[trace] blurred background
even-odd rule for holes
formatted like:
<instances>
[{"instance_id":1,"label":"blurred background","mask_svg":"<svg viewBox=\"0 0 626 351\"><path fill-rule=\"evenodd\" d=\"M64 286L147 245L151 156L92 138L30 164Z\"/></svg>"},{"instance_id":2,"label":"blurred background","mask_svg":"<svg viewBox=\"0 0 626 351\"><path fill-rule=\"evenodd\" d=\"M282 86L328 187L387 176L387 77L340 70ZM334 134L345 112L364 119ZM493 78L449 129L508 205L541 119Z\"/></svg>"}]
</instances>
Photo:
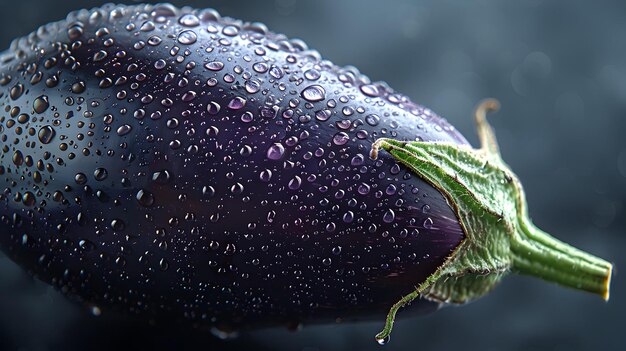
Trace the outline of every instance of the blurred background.
<instances>
[{"instance_id":1,"label":"blurred background","mask_svg":"<svg viewBox=\"0 0 626 351\"><path fill-rule=\"evenodd\" d=\"M374 81L381 80L448 119L476 146L477 140L471 115L475 103L488 96L501 100L503 110L492 117L504 158L525 184L532 218L537 225L561 239L615 263L611 301L605 304L600 298L551 285L526 277L509 277L490 295L466 306L445 308L432 315L399 320L389 345L380 348L372 338L384 322L309 326L295 333L280 328L243 333L235 340L221 341L210 334L184 328L158 328L117 316L94 316L63 298L58 292L33 279L0 253L0 350L184 350L419 350L623 350L626 344L623 328L626 311L626 284L621 269L626 266L626 127L626 1L507 1L395 0L391 2L367 0L275 0L265 1L219 0L205 1L184 0L171 2L178 6L213 7L225 16L266 23L271 30L302 39L338 65L354 65ZM6 49L12 39L29 33L44 23L62 19L71 10L98 6L106 1L19 0L0 4L0 50Z\"/></svg>"}]
</instances>

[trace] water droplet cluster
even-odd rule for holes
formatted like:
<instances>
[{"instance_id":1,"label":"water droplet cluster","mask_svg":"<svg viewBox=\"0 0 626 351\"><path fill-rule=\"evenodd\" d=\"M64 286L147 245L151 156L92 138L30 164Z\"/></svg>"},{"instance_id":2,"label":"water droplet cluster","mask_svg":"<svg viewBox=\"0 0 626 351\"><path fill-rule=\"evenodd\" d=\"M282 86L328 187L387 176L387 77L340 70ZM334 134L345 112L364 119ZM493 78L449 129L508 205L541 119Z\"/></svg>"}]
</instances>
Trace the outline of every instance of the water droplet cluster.
<instances>
[{"instance_id":1,"label":"water droplet cluster","mask_svg":"<svg viewBox=\"0 0 626 351\"><path fill-rule=\"evenodd\" d=\"M437 268L462 240L463 234L451 208L440 193L386 155L375 161L367 157L372 142L378 137L466 142L447 122L381 83L373 83L354 68L339 68L299 41L269 32L265 26L222 17L213 10L178 9L170 5L107 6L71 13L66 20L43 26L28 36L14 41L10 49L0 54L0 245L13 259L65 292L82 297L99 314L112 306L152 317L171 315L207 324L229 325L333 319L382 312Z\"/></svg>"}]
</instances>

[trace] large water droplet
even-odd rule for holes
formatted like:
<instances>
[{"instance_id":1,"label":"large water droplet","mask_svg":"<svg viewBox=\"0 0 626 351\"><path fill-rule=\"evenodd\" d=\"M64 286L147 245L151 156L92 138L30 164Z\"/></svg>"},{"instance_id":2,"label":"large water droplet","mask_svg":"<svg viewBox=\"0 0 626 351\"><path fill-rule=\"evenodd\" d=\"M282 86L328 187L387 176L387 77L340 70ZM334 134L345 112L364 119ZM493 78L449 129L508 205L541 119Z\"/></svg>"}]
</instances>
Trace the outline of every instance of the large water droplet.
<instances>
[{"instance_id":1,"label":"large water droplet","mask_svg":"<svg viewBox=\"0 0 626 351\"><path fill-rule=\"evenodd\" d=\"M33 109L36 113L40 114L44 112L48 109L49 105L48 96L44 95L42 95L38 97L33 101Z\"/></svg>"},{"instance_id":2,"label":"large water droplet","mask_svg":"<svg viewBox=\"0 0 626 351\"><path fill-rule=\"evenodd\" d=\"M370 84L365 84L360 87L361 92L362 92L366 95L371 97L375 97L380 95L380 91L378 87L376 85Z\"/></svg>"},{"instance_id":3,"label":"large water droplet","mask_svg":"<svg viewBox=\"0 0 626 351\"><path fill-rule=\"evenodd\" d=\"M187 45L194 44L197 40L197 35L194 31L190 30L185 30L178 35L177 41L182 44Z\"/></svg>"},{"instance_id":4,"label":"large water droplet","mask_svg":"<svg viewBox=\"0 0 626 351\"><path fill-rule=\"evenodd\" d=\"M204 65L208 70L215 71L219 71L223 69L224 65L225 64L219 61L211 61L213 62L209 62Z\"/></svg>"},{"instance_id":5,"label":"large water droplet","mask_svg":"<svg viewBox=\"0 0 626 351\"><path fill-rule=\"evenodd\" d=\"M334 135L333 140L334 144L339 145L343 145L347 143L350 139L348 135L344 132L339 132Z\"/></svg>"},{"instance_id":6,"label":"large water droplet","mask_svg":"<svg viewBox=\"0 0 626 351\"><path fill-rule=\"evenodd\" d=\"M56 134L56 133L53 127L49 125L47 125L39 129L38 136L38 138L41 143L45 144L49 144L53 139Z\"/></svg>"},{"instance_id":7,"label":"large water droplet","mask_svg":"<svg viewBox=\"0 0 626 351\"><path fill-rule=\"evenodd\" d=\"M228 107L229 108L233 110L237 110L242 108L244 107L246 103L246 99L245 99L241 97L235 97L229 102Z\"/></svg>"},{"instance_id":8,"label":"large water droplet","mask_svg":"<svg viewBox=\"0 0 626 351\"><path fill-rule=\"evenodd\" d=\"M184 26L189 27L193 27L198 26L200 22L197 16L196 16L192 14L186 14L179 18L179 23Z\"/></svg>"},{"instance_id":9,"label":"large water droplet","mask_svg":"<svg viewBox=\"0 0 626 351\"><path fill-rule=\"evenodd\" d=\"M324 88L319 85L311 85L302 90L301 95L302 97L308 101L313 102L321 101L325 99L325 92Z\"/></svg>"},{"instance_id":10,"label":"large water droplet","mask_svg":"<svg viewBox=\"0 0 626 351\"><path fill-rule=\"evenodd\" d=\"M304 76L306 79L314 81L315 80L319 79L321 75L319 71L315 69L310 69L304 72Z\"/></svg>"}]
</instances>

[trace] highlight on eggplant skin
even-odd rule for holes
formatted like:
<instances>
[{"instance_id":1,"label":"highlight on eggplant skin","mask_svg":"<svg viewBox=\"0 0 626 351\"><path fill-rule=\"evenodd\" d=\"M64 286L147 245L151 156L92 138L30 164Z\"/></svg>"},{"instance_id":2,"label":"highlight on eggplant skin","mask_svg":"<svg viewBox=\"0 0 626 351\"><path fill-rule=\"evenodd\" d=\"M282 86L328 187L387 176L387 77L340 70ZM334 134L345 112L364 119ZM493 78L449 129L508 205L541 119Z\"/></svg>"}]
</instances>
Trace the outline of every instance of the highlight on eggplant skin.
<instances>
[{"instance_id":1,"label":"highlight on eggplant skin","mask_svg":"<svg viewBox=\"0 0 626 351\"><path fill-rule=\"evenodd\" d=\"M455 215L440 192L384 154L377 162L367 157L374 139L385 136L409 140L443 140L463 144L467 142L449 123L381 83L372 83L354 68L339 68L299 41L269 32L263 25L221 17L213 10L178 9L170 5L109 6L70 13L65 21L48 24L11 44L11 48L0 55L1 152L0 157L0 247L25 269L71 296L103 312L113 308L153 319L180 320L232 330L243 327L375 318L382 320L390 306L436 270L465 237ZM413 303L413 311L434 311L439 304L426 300Z\"/></svg>"},{"instance_id":2,"label":"highlight on eggplant skin","mask_svg":"<svg viewBox=\"0 0 626 351\"><path fill-rule=\"evenodd\" d=\"M14 41L10 49L0 54L0 190L0 247L26 270L97 311L120 310L154 320L182 321L227 332L240 328L385 318L385 327L376 340L387 342L397 310L409 304L413 312L429 312L446 303L463 303L486 294L510 269L608 297L612 265L563 243L536 229L528 218L520 184L502 160L484 113L490 103L476 114L483 148L474 149L448 122L380 82L374 84L352 67L337 67L301 42L268 31L264 25L222 17L213 10L179 9L169 4L124 6L112 5L70 13L66 20L45 25L29 35ZM476 189L495 189L509 201L508 213L484 191L465 195ZM483 180L495 175L498 182L470 184L488 170ZM418 165L433 161L442 163L432 173Z\"/></svg>"}]
</instances>

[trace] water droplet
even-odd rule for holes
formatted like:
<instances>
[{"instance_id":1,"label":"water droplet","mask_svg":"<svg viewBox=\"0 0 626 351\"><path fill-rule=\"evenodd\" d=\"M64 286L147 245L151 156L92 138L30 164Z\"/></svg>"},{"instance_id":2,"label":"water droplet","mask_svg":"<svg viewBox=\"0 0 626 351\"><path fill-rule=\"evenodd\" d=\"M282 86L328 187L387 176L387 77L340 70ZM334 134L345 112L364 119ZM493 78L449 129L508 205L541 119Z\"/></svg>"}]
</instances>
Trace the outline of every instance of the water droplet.
<instances>
[{"instance_id":1,"label":"water droplet","mask_svg":"<svg viewBox=\"0 0 626 351\"><path fill-rule=\"evenodd\" d=\"M72 84L71 89L73 93L78 94L83 93L86 89L86 85L84 82L80 81Z\"/></svg>"},{"instance_id":2,"label":"water droplet","mask_svg":"<svg viewBox=\"0 0 626 351\"><path fill-rule=\"evenodd\" d=\"M319 85L312 85L307 87L301 92L301 96L308 101L313 102L321 101L325 99L325 92L324 88Z\"/></svg>"},{"instance_id":3,"label":"water droplet","mask_svg":"<svg viewBox=\"0 0 626 351\"><path fill-rule=\"evenodd\" d=\"M314 69L310 69L304 72L304 77L309 80L314 81L320 78L321 76L320 72L318 70Z\"/></svg>"},{"instance_id":4,"label":"water droplet","mask_svg":"<svg viewBox=\"0 0 626 351\"><path fill-rule=\"evenodd\" d=\"M268 65L264 62L258 62L254 64L253 65L253 70L258 73L265 73L269 69Z\"/></svg>"},{"instance_id":5,"label":"water droplet","mask_svg":"<svg viewBox=\"0 0 626 351\"><path fill-rule=\"evenodd\" d=\"M154 23L151 21L145 21L140 27L140 31L148 32L153 30L156 28Z\"/></svg>"},{"instance_id":6,"label":"water droplet","mask_svg":"<svg viewBox=\"0 0 626 351\"><path fill-rule=\"evenodd\" d=\"M136 197L137 201L143 206L148 207L152 206L154 202L154 196L151 192L142 189L137 192Z\"/></svg>"},{"instance_id":7,"label":"water droplet","mask_svg":"<svg viewBox=\"0 0 626 351\"><path fill-rule=\"evenodd\" d=\"M296 176L290 180L288 186L290 189L295 190L301 187L302 181L300 177L298 176Z\"/></svg>"},{"instance_id":8,"label":"water droplet","mask_svg":"<svg viewBox=\"0 0 626 351\"><path fill-rule=\"evenodd\" d=\"M166 271L169 267L169 263L166 258L161 258L159 262L159 266L161 271Z\"/></svg>"},{"instance_id":9,"label":"water droplet","mask_svg":"<svg viewBox=\"0 0 626 351\"><path fill-rule=\"evenodd\" d=\"M384 214L383 217L383 221L386 223L391 223L393 222L395 218L395 214L393 210L392 209L388 209Z\"/></svg>"},{"instance_id":10,"label":"water droplet","mask_svg":"<svg viewBox=\"0 0 626 351\"><path fill-rule=\"evenodd\" d=\"M380 95L380 91L378 87L376 85L370 84L364 84L366 85L361 85L360 90L366 95L372 97L376 97Z\"/></svg>"},{"instance_id":11,"label":"water droplet","mask_svg":"<svg viewBox=\"0 0 626 351\"><path fill-rule=\"evenodd\" d=\"M83 173L77 173L75 176L75 182L80 185L82 185L86 184L87 180L87 176Z\"/></svg>"},{"instance_id":12,"label":"water droplet","mask_svg":"<svg viewBox=\"0 0 626 351\"><path fill-rule=\"evenodd\" d=\"M236 194L240 194L243 192L244 188L244 187L241 183L237 183L233 185L232 185L230 189L231 193Z\"/></svg>"},{"instance_id":13,"label":"water droplet","mask_svg":"<svg viewBox=\"0 0 626 351\"><path fill-rule=\"evenodd\" d=\"M368 194L370 191L370 187L368 184L362 183L358 188L357 190L359 194L364 195Z\"/></svg>"},{"instance_id":14,"label":"water droplet","mask_svg":"<svg viewBox=\"0 0 626 351\"><path fill-rule=\"evenodd\" d=\"M247 123L252 122L254 118L254 115L250 112L248 111L243 114L242 113L241 120L242 122Z\"/></svg>"},{"instance_id":15,"label":"water droplet","mask_svg":"<svg viewBox=\"0 0 626 351\"><path fill-rule=\"evenodd\" d=\"M239 28L238 28L235 26L231 25L227 25L222 29L222 33L227 36L236 36L239 32Z\"/></svg>"},{"instance_id":16,"label":"water droplet","mask_svg":"<svg viewBox=\"0 0 626 351\"><path fill-rule=\"evenodd\" d=\"M189 45L195 43L197 40L197 35L194 31L190 30L185 30L178 35L177 41L182 44L185 45Z\"/></svg>"},{"instance_id":17,"label":"water droplet","mask_svg":"<svg viewBox=\"0 0 626 351\"><path fill-rule=\"evenodd\" d=\"M107 178L108 174L108 171L104 168L97 168L94 172L94 178L98 181L102 181Z\"/></svg>"},{"instance_id":18,"label":"water droplet","mask_svg":"<svg viewBox=\"0 0 626 351\"><path fill-rule=\"evenodd\" d=\"M29 192L25 192L22 196L22 201L24 205L30 207L34 205L36 200L36 198L34 194L32 192L28 191Z\"/></svg>"},{"instance_id":19,"label":"water droplet","mask_svg":"<svg viewBox=\"0 0 626 351\"><path fill-rule=\"evenodd\" d=\"M112 220L110 225L113 230L116 231L123 231L125 228L125 223L120 219L115 219L113 220Z\"/></svg>"},{"instance_id":20,"label":"water droplet","mask_svg":"<svg viewBox=\"0 0 626 351\"><path fill-rule=\"evenodd\" d=\"M161 170L163 171L158 171L153 173L152 178L153 181L159 184L166 184L170 181L171 177L170 173L166 170Z\"/></svg>"},{"instance_id":21,"label":"water droplet","mask_svg":"<svg viewBox=\"0 0 626 351\"><path fill-rule=\"evenodd\" d=\"M44 144L48 144L52 141L56 134L56 133L53 127L49 125L47 125L39 129L38 136L38 138L40 142Z\"/></svg>"},{"instance_id":22,"label":"water droplet","mask_svg":"<svg viewBox=\"0 0 626 351\"><path fill-rule=\"evenodd\" d=\"M107 51L101 50L94 54L93 59L94 62L98 62L104 60L108 55Z\"/></svg>"},{"instance_id":23,"label":"water droplet","mask_svg":"<svg viewBox=\"0 0 626 351\"><path fill-rule=\"evenodd\" d=\"M332 114L331 110L327 109L321 109L323 110L316 111L315 114L316 119L320 121L324 121L328 120L331 116Z\"/></svg>"},{"instance_id":24,"label":"water droplet","mask_svg":"<svg viewBox=\"0 0 626 351\"><path fill-rule=\"evenodd\" d=\"M223 69L224 65L225 64L219 61L211 61L213 62L209 62L204 65L208 70L215 71L219 71Z\"/></svg>"},{"instance_id":25,"label":"water droplet","mask_svg":"<svg viewBox=\"0 0 626 351\"><path fill-rule=\"evenodd\" d=\"M215 115L220 112L221 107L217 102L211 101L207 106L207 112L211 115Z\"/></svg>"},{"instance_id":26,"label":"water droplet","mask_svg":"<svg viewBox=\"0 0 626 351\"><path fill-rule=\"evenodd\" d=\"M278 160L282 158L284 154L285 150L283 145L280 143L275 143L269 147L267 151L267 158L273 160Z\"/></svg>"},{"instance_id":27,"label":"water droplet","mask_svg":"<svg viewBox=\"0 0 626 351\"><path fill-rule=\"evenodd\" d=\"M390 340L390 336L389 335L383 338L378 338L377 336L376 341L377 341L379 345L383 345L387 344Z\"/></svg>"},{"instance_id":28,"label":"water droplet","mask_svg":"<svg viewBox=\"0 0 626 351\"><path fill-rule=\"evenodd\" d=\"M361 154L357 154L352 158L351 163L352 166L359 166L363 164L364 162L364 156Z\"/></svg>"},{"instance_id":29,"label":"water droplet","mask_svg":"<svg viewBox=\"0 0 626 351\"><path fill-rule=\"evenodd\" d=\"M237 110L242 108L244 107L246 103L246 99L245 99L241 97L235 97L229 102L228 107L229 108L233 110Z\"/></svg>"},{"instance_id":30,"label":"water droplet","mask_svg":"<svg viewBox=\"0 0 626 351\"><path fill-rule=\"evenodd\" d=\"M200 23L198 17L192 14L185 14L179 18L179 23L184 26L189 27L194 27L199 25Z\"/></svg>"},{"instance_id":31,"label":"water droplet","mask_svg":"<svg viewBox=\"0 0 626 351\"><path fill-rule=\"evenodd\" d=\"M378 125L380 121L380 117L378 115L374 114L369 114L371 115L366 116L366 122L371 126L376 126Z\"/></svg>"},{"instance_id":32,"label":"water droplet","mask_svg":"<svg viewBox=\"0 0 626 351\"><path fill-rule=\"evenodd\" d=\"M202 190L202 193L204 197L209 198L214 196L215 194L215 190L213 186L204 186Z\"/></svg>"},{"instance_id":33,"label":"water droplet","mask_svg":"<svg viewBox=\"0 0 626 351\"><path fill-rule=\"evenodd\" d=\"M132 126L128 125L129 124L124 124L117 129L117 133L119 136L123 136L129 134L132 130Z\"/></svg>"},{"instance_id":34,"label":"water droplet","mask_svg":"<svg viewBox=\"0 0 626 351\"><path fill-rule=\"evenodd\" d=\"M40 114L46 111L49 107L49 105L48 96L44 95L42 95L38 97L33 101L33 109L36 113Z\"/></svg>"},{"instance_id":35,"label":"water droplet","mask_svg":"<svg viewBox=\"0 0 626 351\"><path fill-rule=\"evenodd\" d=\"M272 171L268 169L264 169L260 174L259 177L261 181L268 182L271 180L272 175Z\"/></svg>"},{"instance_id":36,"label":"water droplet","mask_svg":"<svg viewBox=\"0 0 626 351\"><path fill-rule=\"evenodd\" d=\"M433 220L429 217L424 221L423 225L425 229L431 229L433 226Z\"/></svg>"},{"instance_id":37,"label":"water droplet","mask_svg":"<svg viewBox=\"0 0 626 351\"><path fill-rule=\"evenodd\" d=\"M247 92L251 94L253 94L259 91L260 89L261 84L258 80L254 79L249 80L245 81L244 86Z\"/></svg>"},{"instance_id":38,"label":"water droplet","mask_svg":"<svg viewBox=\"0 0 626 351\"><path fill-rule=\"evenodd\" d=\"M333 140L334 144L339 145L343 145L347 143L350 139L348 135L344 132L339 132L334 135Z\"/></svg>"}]
</instances>

